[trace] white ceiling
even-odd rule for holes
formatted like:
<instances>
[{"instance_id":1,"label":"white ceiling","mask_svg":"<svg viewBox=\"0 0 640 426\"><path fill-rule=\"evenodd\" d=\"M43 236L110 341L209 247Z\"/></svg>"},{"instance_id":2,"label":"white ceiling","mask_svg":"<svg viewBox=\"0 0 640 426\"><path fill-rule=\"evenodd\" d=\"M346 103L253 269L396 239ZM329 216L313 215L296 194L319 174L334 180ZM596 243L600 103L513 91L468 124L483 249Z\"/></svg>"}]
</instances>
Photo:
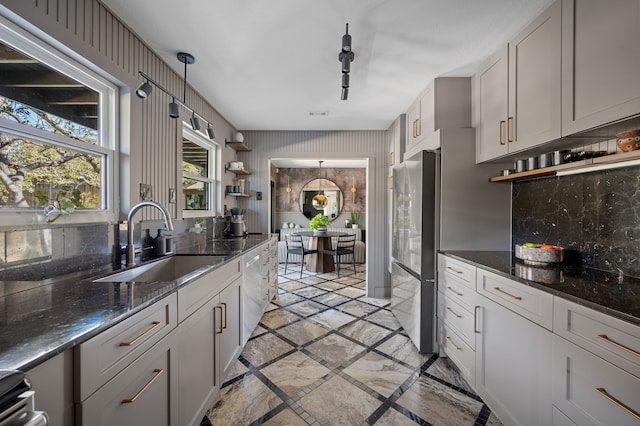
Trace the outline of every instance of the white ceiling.
<instances>
[{"instance_id":1,"label":"white ceiling","mask_svg":"<svg viewBox=\"0 0 640 426\"><path fill-rule=\"evenodd\" d=\"M181 76L185 66L176 57L177 52L184 51L194 55L196 62L188 67L188 83L197 89L232 125L241 130L386 130L397 116L405 111L432 78L440 76L469 76L485 58L495 51L549 5L552 0L190 0L102 0L105 4L141 37L154 51ZM351 66L349 100L340 101L341 76L338 58L346 22L349 26L355 58ZM309 112L327 112L327 115L310 116Z\"/></svg>"}]
</instances>

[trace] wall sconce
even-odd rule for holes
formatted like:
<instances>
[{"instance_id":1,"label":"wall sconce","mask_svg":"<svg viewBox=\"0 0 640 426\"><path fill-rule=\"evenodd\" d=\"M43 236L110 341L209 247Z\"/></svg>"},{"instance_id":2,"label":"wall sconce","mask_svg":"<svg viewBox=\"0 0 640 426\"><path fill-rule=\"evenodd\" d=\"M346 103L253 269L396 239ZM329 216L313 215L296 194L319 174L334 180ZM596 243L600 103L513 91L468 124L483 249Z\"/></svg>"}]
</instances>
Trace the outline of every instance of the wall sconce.
<instances>
[{"instance_id":1,"label":"wall sconce","mask_svg":"<svg viewBox=\"0 0 640 426\"><path fill-rule=\"evenodd\" d=\"M291 201L291 195L292 189L290 185L290 178L288 175L287 180L287 184L286 191L288 194L288 203L292 202Z\"/></svg>"},{"instance_id":2,"label":"wall sconce","mask_svg":"<svg viewBox=\"0 0 640 426\"><path fill-rule=\"evenodd\" d=\"M352 203L355 203L355 196L357 189L356 191L355 184L355 178L356 177L352 176L352 185L351 189L352 197Z\"/></svg>"}]
</instances>

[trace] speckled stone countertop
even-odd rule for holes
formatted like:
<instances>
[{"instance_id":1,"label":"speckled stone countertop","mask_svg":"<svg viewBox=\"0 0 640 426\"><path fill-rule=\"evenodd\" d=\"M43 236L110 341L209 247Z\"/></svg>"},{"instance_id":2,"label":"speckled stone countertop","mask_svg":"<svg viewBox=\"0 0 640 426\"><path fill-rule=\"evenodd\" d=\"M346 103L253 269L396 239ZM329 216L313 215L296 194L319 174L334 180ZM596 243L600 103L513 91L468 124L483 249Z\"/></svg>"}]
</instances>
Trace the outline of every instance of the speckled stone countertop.
<instances>
[{"instance_id":1,"label":"speckled stone countertop","mask_svg":"<svg viewBox=\"0 0 640 426\"><path fill-rule=\"evenodd\" d=\"M619 284L617 274L591 269L579 268L563 265L542 268L525 265L510 252L504 251L442 251L442 253L505 277L511 279L604 313L640 326L640 280L632 277L624 277L623 281Z\"/></svg>"},{"instance_id":2,"label":"speckled stone countertop","mask_svg":"<svg viewBox=\"0 0 640 426\"><path fill-rule=\"evenodd\" d=\"M25 371L82 342L165 297L190 281L119 283L91 282L100 276L76 274L43 281L0 281L0 313L6 320L7 326L0 328L0 369L17 369ZM192 255L218 255L224 257L209 266L215 267L244 253L266 241L269 237L265 235L250 235L245 238L237 238L220 241L211 241L182 248L175 256ZM110 265L105 265L103 276L112 272Z\"/></svg>"}]
</instances>

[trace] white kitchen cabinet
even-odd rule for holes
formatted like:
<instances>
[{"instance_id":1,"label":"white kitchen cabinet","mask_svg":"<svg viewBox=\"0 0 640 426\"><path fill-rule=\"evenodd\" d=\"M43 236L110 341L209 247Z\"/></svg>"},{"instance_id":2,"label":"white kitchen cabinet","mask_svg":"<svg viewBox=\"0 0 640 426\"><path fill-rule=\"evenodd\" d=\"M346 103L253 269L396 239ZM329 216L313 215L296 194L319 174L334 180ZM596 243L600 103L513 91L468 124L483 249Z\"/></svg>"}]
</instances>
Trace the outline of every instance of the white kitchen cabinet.
<instances>
[{"instance_id":1,"label":"white kitchen cabinet","mask_svg":"<svg viewBox=\"0 0 640 426\"><path fill-rule=\"evenodd\" d=\"M471 127L471 83L470 78L462 77L440 77L433 80L418 97L407 111L405 151L404 159L421 150L433 150L439 147L439 138L429 137L438 129Z\"/></svg>"},{"instance_id":2,"label":"white kitchen cabinet","mask_svg":"<svg viewBox=\"0 0 640 426\"><path fill-rule=\"evenodd\" d=\"M241 325L241 297L242 277L239 269L240 259L235 259L201 277L196 281L178 290L179 312L190 312L177 327L178 339L179 372L178 376L180 425L199 424L210 405L217 397L221 383L240 353L242 344Z\"/></svg>"},{"instance_id":3,"label":"white kitchen cabinet","mask_svg":"<svg viewBox=\"0 0 640 426\"><path fill-rule=\"evenodd\" d=\"M551 332L530 321L507 308L485 297L480 296L478 318L478 332L476 340L476 392L505 425L550 425L552 421L551 374Z\"/></svg>"},{"instance_id":4,"label":"white kitchen cabinet","mask_svg":"<svg viewBox=\"0 0 640 426\"><path fill-rule=\"evenodd\" d=\"M562 134L568 135L640 113L640 84L638 84L638 72L640 65L640 0L613 0L607 1L585 0L562 0L562 48L563 52L562 71Z\"/></svg>"},{"instance_id":5,"label":"white kitchen cabinet","mask_svg":"<svg viewBox=\"0 0 640 426\"><path fill-rule=\"evenodd\" d=\"M73 349L68 349L63 352L26 372L35 394L35 409L39 411L45 411L49 418L49 424L59 426L74 426L74 409L73 390L74 386L73 357Z\"/></svg>"},{"instance_id":6,"label":"white kitchen cabinet","mask_svg":"<svg viewBox=\"0 0 640 426\"><path fill-rule=\"evenodd\" d=\"M178 408L176 390L177 377L176 368L176 335L174 330L163 338L78 406L77 416L80 420L78 424L96 426L135 426L145 424L162 426L179 425L178 418Z\"/></svg>"},{"instance_id":7,"label":"white kitchen cabinet","mask_svg":"<svg viewBox=\"0 0 640 426\"><path fill-rule=\"evenodd\" d=\"M474 124L477 130L476 162L488 161L508 154L518 152L560 137L561 133L561 97L560 93L561 71L561 6L558 0L511 41L487 60L473 77L474 105Z\"/></svg>"},{"instance_id":8,"label":"white kitchen cabinet","mask_svg":"<svg viewBox=\"0 0 640 426\"><path fill-rule=\"evenodd\" d=\"M597 425L636 426L640 424L640 378L636 377L582 348L554 334L553 339L553 404L577 425Z\"/></svg>"}]
</instances>

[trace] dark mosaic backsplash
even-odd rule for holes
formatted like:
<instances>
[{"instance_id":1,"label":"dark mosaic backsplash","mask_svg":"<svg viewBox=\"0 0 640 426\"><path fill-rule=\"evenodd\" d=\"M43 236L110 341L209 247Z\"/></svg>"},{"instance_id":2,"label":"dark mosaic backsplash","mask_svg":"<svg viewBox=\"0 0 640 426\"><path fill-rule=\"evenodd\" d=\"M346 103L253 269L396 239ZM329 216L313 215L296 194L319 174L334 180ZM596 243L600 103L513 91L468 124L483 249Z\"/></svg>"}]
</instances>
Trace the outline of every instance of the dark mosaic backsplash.
<instances>
[{"instance_id":1,"label":"dark mosaic backsplash","mask_svg":"<svg viewBox=\"0 0 640 426\"><path fill-rule=\"evenodd\" d=\"M561 177L547 178L513 183L513 244L528 242L553 244L562 246L569 250L567 261L577 265L611 271L621 270L627 275L640 277L640 191L640 169L635 167L595 172Z\"/></svg>"}]
</instances>

